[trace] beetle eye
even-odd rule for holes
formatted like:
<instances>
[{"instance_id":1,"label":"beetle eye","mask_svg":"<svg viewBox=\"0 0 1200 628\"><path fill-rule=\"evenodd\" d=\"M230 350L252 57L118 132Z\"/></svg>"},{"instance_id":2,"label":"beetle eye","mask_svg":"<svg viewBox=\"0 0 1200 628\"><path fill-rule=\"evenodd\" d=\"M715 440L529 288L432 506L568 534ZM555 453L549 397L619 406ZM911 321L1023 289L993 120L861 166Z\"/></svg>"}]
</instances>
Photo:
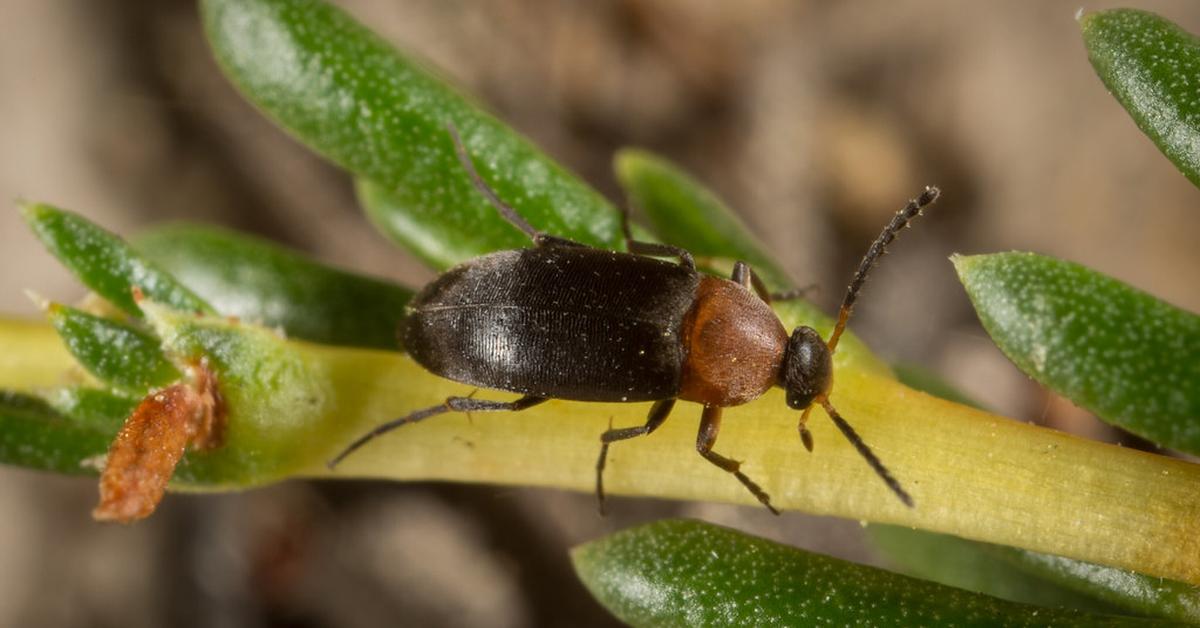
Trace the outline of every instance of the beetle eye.
<instances>
[{"instance_id":1,"label":"beetle eye","mask_svg":"<svg viewBox=\"0 0 1200 628\"><path fill-rule=\"evenodd\" d=\"M786 391L786 401L790 408L801 410L808 407L818 395L828 392L832 382L832 362L830 353L825 343L818 333L810 327L803 326L795 329L788 342L782 372L782 384Z\"/></svg>"}]
</instances>

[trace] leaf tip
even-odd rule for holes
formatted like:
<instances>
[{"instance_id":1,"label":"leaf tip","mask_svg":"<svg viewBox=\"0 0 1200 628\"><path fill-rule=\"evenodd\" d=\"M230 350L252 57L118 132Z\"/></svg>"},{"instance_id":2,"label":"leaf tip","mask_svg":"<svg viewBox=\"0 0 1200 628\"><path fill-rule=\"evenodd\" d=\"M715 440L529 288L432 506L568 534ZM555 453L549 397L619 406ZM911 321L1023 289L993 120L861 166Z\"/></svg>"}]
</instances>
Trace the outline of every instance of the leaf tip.
<instances>
[{"instance_id":1,"label":"leaf tip","mask_svg":"<svg viewBox=\"0 0 1200 628\"><path fill-rule=\"evenodd\" d=\"M639 171L655 159L653 154L643 149L632 147L626 147L617 150L613 157L613 167L619 181L628 187L628 183L636 178Z\"/></svg>"},{"instance_id":2,"label":"leaf tip","mask_svg":"<svg viewBox=\"0 0 1200 628\"><path fill-rule=\"evenodd\" d=\"M56 310L62 308L57 304L51 303L48 299L32 289L25 289L24 293L29 300L37 307L44 312L52 315Z\"/></svg>"},{"instance_id":3,"label":"leaf tip","mask_svg":"<svg viewBox=\"0 0 1200 628\"><path fill-rule=\"evenodd\" d=\"M979 259L985 256L979 255L965 255L956 253L948 257L954 268L961 281L966 273L967 274L974 265L977 264Z\"/></svg>"},{"instance_id":4,"label":"leaf tip","mask_svg":"<svg viewBox=\"0 0 1200 628\"><path fill-rule=\"evenodd\" d=\"M14 201L18 210L27 224L34 226L48 215L52 214L54 210L51 206L44 204L19 198Z\"/></svg>"}]
</instances>

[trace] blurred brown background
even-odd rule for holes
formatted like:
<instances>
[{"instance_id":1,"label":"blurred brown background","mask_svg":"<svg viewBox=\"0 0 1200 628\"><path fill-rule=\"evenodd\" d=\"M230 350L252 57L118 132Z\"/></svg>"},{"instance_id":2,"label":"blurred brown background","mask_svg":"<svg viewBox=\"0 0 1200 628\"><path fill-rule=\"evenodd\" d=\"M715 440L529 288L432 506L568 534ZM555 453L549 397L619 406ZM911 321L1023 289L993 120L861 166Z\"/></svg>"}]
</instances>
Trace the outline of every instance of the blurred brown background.
<instances>
[{"instance_id":1,"label":"blurred brown background","mask_svg":"<svg viewBox=\"0 0 1200 628\"><path fill-rule=\"evenodd\" d=\"M944 200L896 245L862 299L854 327L884 358L928 366L1004 414L1104 438L1114 437L1082 411L1041 391L1013 368L985 338L946 259L950 253L1032 250L1084 263L1191 310L1199 310L1200 195L1146 139L1096 78L1085 57L1074 16L1078 4L1034 1L979 4L947 0L842 2L681 0L580 2L399 0L340 2L395 43L426 57L613 199L619 199L610 166L614 149L635 144L661 152L692 170L738 209L799 281L820 283L819 301L831 310L866 244L895 209L927 183L941 186ZM855 560L873 561L856 523L789 514L777 519L755 508L617 500L608 519L597 518L593 496L508 488L368 483L291 484L232 497L171 496L152 520L127 529L90 523L95 483L3 468L0 476L0 625L143 626L607 625L611 622L570 575L566 547L633 523L663 516L698 516ZM418 285L431 275L372 232L356 209L348 179L272 127L231 91L207 53L192 2L6 1L0 7L0 197L45 200L80 212L123 234L172 219L221 223L278 240L332 263ZM8 211L0 213L0 312L34 316L23 287L70 301L81 292ZM1141 4L1200 32L1200 5L1182 0Z\"/></svg>"}]
</instances>

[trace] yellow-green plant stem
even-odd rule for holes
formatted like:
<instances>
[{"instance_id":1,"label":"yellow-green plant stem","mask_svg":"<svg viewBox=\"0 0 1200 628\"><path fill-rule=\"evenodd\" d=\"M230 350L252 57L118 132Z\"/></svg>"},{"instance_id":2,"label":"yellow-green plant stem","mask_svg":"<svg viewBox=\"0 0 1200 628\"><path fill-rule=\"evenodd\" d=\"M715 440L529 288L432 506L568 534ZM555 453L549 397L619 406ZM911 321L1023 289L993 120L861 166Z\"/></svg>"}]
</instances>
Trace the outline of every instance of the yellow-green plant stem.
<instances>
[{"instance_id":1,"label":"yellow-green plant stem","mask_svg":"<svg viewBox=\"0 0 1200 628\"><path fill-rule=\"evenodd\" d=\"M75 366L75 362L52 327L45 322L4 317L0 317L0 388L33 389L64 384L64 374Z\"/></svg>"},{"instance_id":2,"label":"yellow-green plant stem","mask_svg":"<svg viewBox=\"0 0 1200 628\"><path fill-rule=\"evenodd\" d=\"M1072 557L1200 585L1200 465L1094 442L982 412L916 392L881 374L839 363L832 400L914 497L916 508L906 508L892 495L818 409L810 421L817 449L805 452L796 433L797 412L787 409L778 390L749 405L728 409L716 451L745 462L743 469L769 492L777 507L915 527ZM405 480L427 479L555 487L592 492L599 434L609 426L640 425L650 404L593 404L553 401L519 413L444 415L394 432L361 449L331 473L317 457L300 474L310 477L372 477ZM472 389L429 374L403 354L289 342L329 374L333 392L327 419L341 437L321 446L331 456L348 442L378 423ZM700 407L681 402L670 419L654 434L613 445L605 478L610 493L756 504L739 483L698 457L693 448ZM26 325L24 334L42 339L40 348L26 343L17 354L36 361L43 350L58 351L56 338ZM0 373L0 387L30 388L38 383L9 367ZM0 351L12 356L10 332L17 326L0 326ZM505 393L478 391L482 398L510 399Z\"/></svg>"}]
</instances>

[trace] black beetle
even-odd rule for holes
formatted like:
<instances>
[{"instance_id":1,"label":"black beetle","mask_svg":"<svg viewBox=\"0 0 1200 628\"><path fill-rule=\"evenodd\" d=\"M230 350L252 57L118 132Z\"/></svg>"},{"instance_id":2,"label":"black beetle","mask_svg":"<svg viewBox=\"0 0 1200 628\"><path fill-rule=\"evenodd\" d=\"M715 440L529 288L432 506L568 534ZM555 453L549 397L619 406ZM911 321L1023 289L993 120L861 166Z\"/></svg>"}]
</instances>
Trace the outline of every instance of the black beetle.
<instances>
[{"instance_id":1,"label":"black beetle","mask_svg":"<svg viewBox=\"0 0 1200 628\"><path fill-rule=\"evenodd\" d=\"M653 432L667 417L678 399L704 404L695 448L706 460L736 477L765 507L778 514L766 492L739 470L740 463L713 451L724 408L750 402L775 385L785 388L787 405L802 412L798 428L804 447L812 451L812 438L805 426L811 406L818 402L850 442L906 506L914 505L908 494L828 400L832 384L832 357L866 276L896 234L940 194L931 186L897 213L868 250L848 288L835 327L827 343L812 327L800 326L789 336L768 303L771 297L788 298L795 295L768 295L748 264L736 261L730 281L698 273L690 252L673 246L632 240L626 216L622 221L629 253L603 250L537 231L482 180L453 126L449 130L458 156L471 181L507 221L531 237L533 248L496 252L465 262L439 276L410 301L400 332L405 347L416 361L433 373L454 381L524 394L512 403L457 397L385 423L353 442L329 464L330 468L370 440L393 429L447 412L520 411L553 398L597 402L654 402L644 426L605 430L597 466L597 494L603 511L603 471L609 444ZM646 256L679 258L676 264Z\"/></svg>"}]
</instances>

